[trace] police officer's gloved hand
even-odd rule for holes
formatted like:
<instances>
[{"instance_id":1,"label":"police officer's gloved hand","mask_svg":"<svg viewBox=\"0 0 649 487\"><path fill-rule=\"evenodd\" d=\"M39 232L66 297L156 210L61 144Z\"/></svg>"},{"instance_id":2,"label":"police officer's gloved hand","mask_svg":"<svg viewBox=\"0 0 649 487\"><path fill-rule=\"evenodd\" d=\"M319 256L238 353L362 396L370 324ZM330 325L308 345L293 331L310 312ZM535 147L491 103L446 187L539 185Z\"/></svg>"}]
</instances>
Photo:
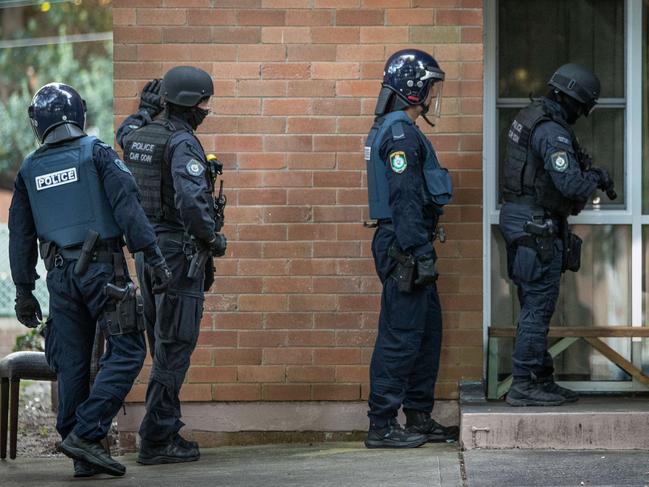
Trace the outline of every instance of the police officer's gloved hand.
<instances>
[{"instance_id":1,"label":"police officer's gloved hand","mask_svg":"<svg viewBox=\"0 0 649 487\"><path fill-rule=\"evenodd\" d=\"M594 173L598 176L598 184L597 188L605 192L609 198L609 199L613 200L617 198L617 195L614 189L614 182L607 171L605 169L597 167L593 167L589 170Z\"/></svg>"},{"instance_id":2,"label":"police officer's gloved hand","mask_svg":"<svg viewBox=\"0 0 649 487\"><path fill-rule=\"evenodd\" d=\"M219 233L215 233L215 237L209 244L210 249L212 257L219 257L224 256L227 248L227 240L225 236Z\"/></svg>"},{"instance_id":3,"label":"police officer's gloved hand","mask_svg":"<svg viewBox=\"0 0 649 487\"><path fill-rule=\"evenodd\" d=\"M162 101L160 93L162 79L155 79L148 82L144 87L140 95L140 99L139 110L145 109L152 118L162 111Z\"/></svg>"},{"instance_id":4,"label":"police officer's gloved hand","mask_svg":"<svg viewBox=\"0 0 649 487\"><path fill-rule=\"evenodd\" d=\"M143 252L145 264L151 267L152 281L152 290L154 294L162 293L167 289L172 279L172 274L167 264L158 247L156 246L153 248L147 249Z\"/></svg>"},{"instance_id":5,"label":"police officer's gloved hand","mask_svg":"<svg viewBox=\"0 0 649 487\"><path fill-rule=\"evenodd\" d=\"M420 286L424 286L435 283L438 277L438 274L436 268L435 260L432 253L428 253L417 258L416 263L417 277L413 284Z\"/></svg>"},{"instance_id":6,"label":"police officer's gloved hand","mask_svg":"<svg viewBox=\"0 0 649 487\"><path fill-rule=\"evenodd\" d=\"M32 290L24 286L17 286L16 289L15 310L17 318L20 323L30 328L36 328L42 320L42 313L40 305L37 299L33 295Z\"/></svg>"}]
</instances>

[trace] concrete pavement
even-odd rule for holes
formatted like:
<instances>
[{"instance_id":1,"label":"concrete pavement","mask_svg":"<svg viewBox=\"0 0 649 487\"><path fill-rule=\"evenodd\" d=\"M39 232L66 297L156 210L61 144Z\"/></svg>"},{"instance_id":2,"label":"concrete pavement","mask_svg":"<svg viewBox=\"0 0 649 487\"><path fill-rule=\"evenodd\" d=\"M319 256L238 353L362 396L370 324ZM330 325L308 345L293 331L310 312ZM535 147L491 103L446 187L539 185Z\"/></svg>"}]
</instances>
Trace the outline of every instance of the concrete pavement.
<instances>
[{"instance_id":1,"label":"concrete pavement","mask_svg":"<svg viewBox=\"0 0 649 487\"><path fill-rule=\"evenodd\" d=\"M187 486L244 487L333 487L378 486L403 487L409 486L461 487L459 452L456 444L430 444L417 449L403 450L368 450L360 443L349 443L329 443L310 445L277 445L246 447L226 447L203 450L201 460L193 463L147 467L137 465L133 453L119 458L127 467L126 476L120 479L102 475L100 481L76 479L72 485L71 462L66 458L20 458L0 462L0 487L44 487L104 485L119 486L142 486L165 487Z\"/></svg>"}]
</instances>

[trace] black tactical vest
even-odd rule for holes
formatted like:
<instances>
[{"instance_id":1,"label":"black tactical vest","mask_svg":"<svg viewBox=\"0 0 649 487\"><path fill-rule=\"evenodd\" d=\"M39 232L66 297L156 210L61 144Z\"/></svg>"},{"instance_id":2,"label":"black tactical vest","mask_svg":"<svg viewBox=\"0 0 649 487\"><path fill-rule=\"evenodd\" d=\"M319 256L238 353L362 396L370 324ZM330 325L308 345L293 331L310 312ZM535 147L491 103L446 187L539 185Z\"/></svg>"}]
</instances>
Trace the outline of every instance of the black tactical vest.
<instances>
[{"instance_id":1,"label":"black tactical vest","mask_svg":"<svg viewBox=\"0 0 649 487\"><path fill-rule=\"evenodd\" d=\"M574 202L564 197L554 184L549 173L544 168L544 160L535 154L531 147L531 137L534 130L540 122L552 120L564 127L570 134L575 146L577 143L572 128L562 119L551 113L541 100L537 99L518 113L511 126L507 138L507 147L504 172L504 201L527 203L531 201L557 215L563 217L568 216L572 210ZM579 147L574 146L576 154Z\"/></svg>"},{"instance_id":2,"label":"black tactical vest","mask_svg":"<svg viewBox=\"0 0 649 487\"><path fill-rule=\"evenodd\" d=\"M178 213L175 207L174 200L175 195L171 171L171 161L165 160L165 149L172 135L177 131L170 121L162 119L154 121L135 130L125 138L124 151L124 160L133 174L140 191L142 206L148 218L153 221L178 221Z\"/></svg>"}]
</instances>

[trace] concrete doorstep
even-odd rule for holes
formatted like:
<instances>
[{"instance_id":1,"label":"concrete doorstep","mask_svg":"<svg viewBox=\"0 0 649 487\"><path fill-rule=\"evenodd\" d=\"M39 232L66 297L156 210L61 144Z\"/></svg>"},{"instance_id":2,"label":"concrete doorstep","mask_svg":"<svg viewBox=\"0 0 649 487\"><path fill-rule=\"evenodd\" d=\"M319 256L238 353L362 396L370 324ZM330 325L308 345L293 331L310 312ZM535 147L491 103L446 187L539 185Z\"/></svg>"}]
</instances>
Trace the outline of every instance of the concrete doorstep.
<instances>
[{"instance_id":1,"label":"concrete doorstep","mask_svg":"<svg viewBox=\"0 0 649 487\"><path fill-rule=\"evenodd\" d=\"M202 458L198 462L147 467L138 465L133 454L117 458L128 467L124 478L111 480L109 476L103 475L91 480L75 479L72 484L72 462L64 457L40 458L19 458L13 461L0 461L0 487L19 487L32 486L45 487L98 485L97 479L110 481L111 485L169 487L183 486L254 487L357 487L363 486L390 487L430 486L435 487L462 487L462 483L457 444L429 444L416 449L400 450L368 450L359 442L305 445L275 445L248 447L226 447L202 450Z\"/></svg>"},{"instance_id":2,"label":"concrete doorstep","mask_svg":"<svg viewBox=\"0 0 649 487\"><path fill-rule=\"evenodd\" d=\"M557 407L511 407L503 401L485 401L484 389L480 383L461 383L460 406L461 425L460 444L464 450L481 449L545 449L568 450L638 450L649 449L649 400L645 398L601 397L582 397L578 402Z\"/></svg>"}]
</instances>

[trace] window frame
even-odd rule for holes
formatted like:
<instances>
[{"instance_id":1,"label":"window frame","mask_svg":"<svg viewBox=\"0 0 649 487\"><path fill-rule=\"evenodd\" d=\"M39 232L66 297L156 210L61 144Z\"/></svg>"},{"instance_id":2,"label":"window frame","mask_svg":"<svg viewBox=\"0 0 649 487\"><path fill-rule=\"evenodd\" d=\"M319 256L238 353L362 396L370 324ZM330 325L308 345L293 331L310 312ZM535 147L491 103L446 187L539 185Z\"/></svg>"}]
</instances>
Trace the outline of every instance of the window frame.
<instances>
[{"instance_id":1,"label":"window frame","mask_svg":"<svg viewBox=\"0 0 649 487\"><path fill-rule=\"evenodd\" d=\"M577 216L568 218L571 224L603 225L601 224L631 225L631 325L640 327L645 324L642 291L644 263L643 258L642 227L649 224L649 214L642 215L642 123L643 95L642 91L643 35L644 2L624 0L625 75L625 99L609 98L600 100L602 105L625 108L625 121L624 174L626 200L624 209L601 210L589 208ZM484 145L483 162L483 262L483 324L484 370L487 371L488 330L491 325L491 272L492 232L499 219L498 200L498 108L522 106L525 100L500 99L498 95L498 0L484 0L484 63L483 132ZM581 391L647 391L646 387L634 379L630 381L594 381L564 382L569 386ZM641 367L643 362L641 338L633 338L631 354L634 365Z\"/></svg>"}]
</instances>

